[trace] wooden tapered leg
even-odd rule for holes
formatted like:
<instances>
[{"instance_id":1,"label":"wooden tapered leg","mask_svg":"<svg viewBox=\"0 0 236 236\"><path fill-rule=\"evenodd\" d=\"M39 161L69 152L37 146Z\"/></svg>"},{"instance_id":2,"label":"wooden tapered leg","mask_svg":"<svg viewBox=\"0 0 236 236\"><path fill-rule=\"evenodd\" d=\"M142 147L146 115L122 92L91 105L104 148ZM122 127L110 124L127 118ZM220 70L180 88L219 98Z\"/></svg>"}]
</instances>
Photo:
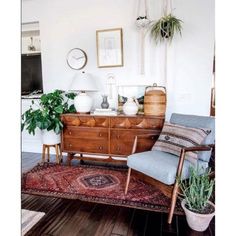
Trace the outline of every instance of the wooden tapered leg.
<instances>
[{"instance_id":1,"label":"wooden tapered leg","mask_svg":"<svg viewBox=\"0 0 236 236\"><path fill-rule=\"evenodd\" d=\"M67 159L67 165L70 166L71 166L71 161L73 158L73 154L69 153L68 152Z\"/></svg>"},{"instance_id":2,"label":"wooden tapered leg","mask_svg":"<svg viewBox=\"0 0 236 236\"><path fill-rule=\"evenodd\" d=\"M125 195L126 195L128 191L128 187L129 185L131 172L131 168L129 168L128 171L127 179L126 184L125 191Z\"/></svg>"},{"instance_id":3,"label":"wooden tapered leg","mask_svg":"<svg viewBox=\"0 0 236 236\"><path fill-rule=\"evenodd\" d=\"M171 200L171 205L168 217L168 224L171 224L172 222L172 220L173 216L176 203L177 199L178 191L178 185L176 182L173 188Z\"/></svg>"},{"instance_id":4,"label":"wooden tapered leg","mask_svg":"<svg viewBox=\"0 0 236 236\"><path fill-rule=\"evenodd\" d=\"M45 153L46 149L44 144L43 143L42 154L42 162L45 162Z\"/></svg>"},{"instance_id":5,"label":"wooden tapered leg","mask_svg":"<svg viewBox=\"0 0 236 236\"><path fill-rule=\"evenodd\" d=\"M59 155L59 151L58 148L59 150L58 144L55 145L56 155L56 161L59 165L60 161Z\"/></svg>"},{"instance_id":6,"label":"wooden tapered leg","mask_svg":"<svg viewBox=\"0 0 236 236\"><path fill-rule=\"evenodd\" d=\"M63 158L61 149L61 145L59 144L58 144L59 153L60 157L60 163L64 162L63 161Z\"/></svg>"},{"instance_id":7,"label":"wooden tapered leg","mask_svg":"<svg viewBox=\"0 0 236 236\"><path fill-rule=\"evenodd\" d=\"M46 148L47 150L47 161L50 162L50 148L47 144Z\"/></svg>"}]
</instances>

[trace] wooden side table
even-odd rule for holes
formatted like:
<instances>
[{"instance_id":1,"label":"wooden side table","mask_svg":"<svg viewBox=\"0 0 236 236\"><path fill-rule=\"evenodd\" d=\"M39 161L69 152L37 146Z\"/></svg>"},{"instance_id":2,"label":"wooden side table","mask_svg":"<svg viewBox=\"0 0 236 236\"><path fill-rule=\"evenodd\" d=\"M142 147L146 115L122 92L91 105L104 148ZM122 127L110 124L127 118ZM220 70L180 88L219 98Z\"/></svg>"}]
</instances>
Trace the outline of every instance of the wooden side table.
<instances>
[{"instance_id":1,"label":"wooden side table","mask_svg":"<svg viewBox=\"0 0 236 236\"><path fill-rule=\"evenodd\" d=\"M60 143L58 144L51 145L43 144L42 157L42 162L45 162L46 151L47 149L47 161L50 162L50 147L54 147L56 151L56 161L58 164L62 161L63 161L62 157L62 153Z\"/></svg>"}]
</instances>

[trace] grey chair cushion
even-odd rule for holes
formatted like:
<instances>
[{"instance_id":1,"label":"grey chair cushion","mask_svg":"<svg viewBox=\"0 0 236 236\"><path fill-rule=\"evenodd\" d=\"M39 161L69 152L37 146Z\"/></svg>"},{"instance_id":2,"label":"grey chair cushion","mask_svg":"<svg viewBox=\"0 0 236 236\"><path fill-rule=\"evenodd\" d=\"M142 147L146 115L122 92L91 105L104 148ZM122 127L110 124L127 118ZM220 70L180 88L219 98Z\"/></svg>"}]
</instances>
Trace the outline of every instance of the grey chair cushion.
<instances>
[{"instance_id":1,"label":"grey chair cushion","mask_svg":"<svg viewBox=\"0 0 236 236\"><path fill-rule=\"evenodd\" d=\"M174 184L176 177L177 168L179 159L180 158L176 156L169 153L167 153L160 151L145 151L147 152L138 153L128 156L127 165L131 168L151 177L159 181L168 185L170 185ZM185 179L189 177L189 166L193 166L189 161L185 160L184 163L182 173L182 179ZM208 167L208 163L200 160L198 162L198 167L201 172L202 172Z\"/></svg>"},{"instance_id":2,"label":"grey chair cushion","mask_svg":"<svg viewBox=\"0 0 236 236\"><path fill-rule=\"evenodd\" d=\"M213 144L215 140L215 117L205 116L189 115L173 113L170 119L170 123L175 124L181 125L189 127L198 128L207 128L211 130L211 132L206 138L203 142L202 144ZM199 151L198 158L203 161L209 162L211 154L211 151L206 151L202 152L200 152Z\"/></svg>"}]
</instances>

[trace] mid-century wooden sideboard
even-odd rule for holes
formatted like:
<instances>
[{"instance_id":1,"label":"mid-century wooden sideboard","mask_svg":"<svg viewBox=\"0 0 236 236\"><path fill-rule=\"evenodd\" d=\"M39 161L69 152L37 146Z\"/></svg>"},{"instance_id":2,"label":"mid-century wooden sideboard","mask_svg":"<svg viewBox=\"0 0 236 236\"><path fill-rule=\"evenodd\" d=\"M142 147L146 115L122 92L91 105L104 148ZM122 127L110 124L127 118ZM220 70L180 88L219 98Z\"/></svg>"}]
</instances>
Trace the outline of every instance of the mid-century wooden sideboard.
<instances>
[{"instance_id":1,"label":"mid-century wooden sideboard","mask_svg":"<svg viewBox=\"0 0 236 236\"><path fill-rule=\"evenodd\" d=\"M61 139L62 152L68 152L68 164L73 158L82 159L87 159L85 154L102 156L106 157L106 161L115 161L114 157L126 157L131 154L134 140L136 135L153 134L150 138L141 139L141 145L138 146L138 152L150 150L161 131L164 123L164 116L148 116L142 115L128 116L124 115L110 116L102 116L71 113L69 114L62 114L61 119L64 126ZM80 154L78 155L74 156L76 154Z\"/></svg>"}]
</instances>

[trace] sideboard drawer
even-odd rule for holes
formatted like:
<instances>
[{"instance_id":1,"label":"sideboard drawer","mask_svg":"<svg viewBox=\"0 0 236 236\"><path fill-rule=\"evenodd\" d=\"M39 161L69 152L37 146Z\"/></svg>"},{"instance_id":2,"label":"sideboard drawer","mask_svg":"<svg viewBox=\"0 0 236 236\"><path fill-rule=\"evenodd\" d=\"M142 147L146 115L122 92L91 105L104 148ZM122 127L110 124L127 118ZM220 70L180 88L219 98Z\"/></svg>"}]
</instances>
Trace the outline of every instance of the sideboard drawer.
<instances>
[{"instance_id":1,"label":"sideboard drawer","mask_svg":"<svg viewBox=\"0 0 236 236\"><path fill-rule=\"evenodd\" d=\"M111 120L111 128L116 128L135 129L161 129L163 126L163 119L154 118L138 117L140 118L134 117L112 117Z\"/></svg>"},{"instance_id":2,"label":"sideboard drawer","mask_svg":"<svg viewBox=\"0 0 236 236\"><path fill-rule=\"evenodd\" d=\"M136 135L154 134L159 135L160 131L156 130L131 130L133 131L127 130L112 130L111 133L111 152L112 154L125 155L129 155L131 154L134 141ZM150 150L151 148L154 144L157 138L158 137L154 135L147 138L142 138L142 145L137 146L137 151L140 152Z\"/></svg>"},{"instance_id":3,"label":"sideboard drawer","mask_svg":"<svg viewBox=\"0 0 236 236\"><path fill-rule=\"evenodd\" d=\"M69 115L63 115L61 119L65 126L72 126L89 127L104 127L104 128L109 126L109 118L107 117L86 116L81 116L73 115L67 116Z\"/></svg>"},{"instance_id":4,"label":"sideboard drawer","mask_svg":"<svg viewBox=\"0 0 236 236\"><path fill-rule=\"evenodd\" d=\"M64 139L71 138L80 138L90 140L99 139L103 139L108 140L108 129L104 128L92 128L94 129L83 127L68 126L64 128L63 133L63 137Z\"/></svg>"},{"instance_id":5,"label":"sideboard drawer","mask_svg":"<svg viewBox=\"0 0 236 236\"><path fill-rule=\"evenodd\" d=\"M70 152L79 152L96 153L108 153L108 141L106 140L102 140L77 138L68 138L64 141L63 145L63 149Z\"/></svg>"}]
</instances>

